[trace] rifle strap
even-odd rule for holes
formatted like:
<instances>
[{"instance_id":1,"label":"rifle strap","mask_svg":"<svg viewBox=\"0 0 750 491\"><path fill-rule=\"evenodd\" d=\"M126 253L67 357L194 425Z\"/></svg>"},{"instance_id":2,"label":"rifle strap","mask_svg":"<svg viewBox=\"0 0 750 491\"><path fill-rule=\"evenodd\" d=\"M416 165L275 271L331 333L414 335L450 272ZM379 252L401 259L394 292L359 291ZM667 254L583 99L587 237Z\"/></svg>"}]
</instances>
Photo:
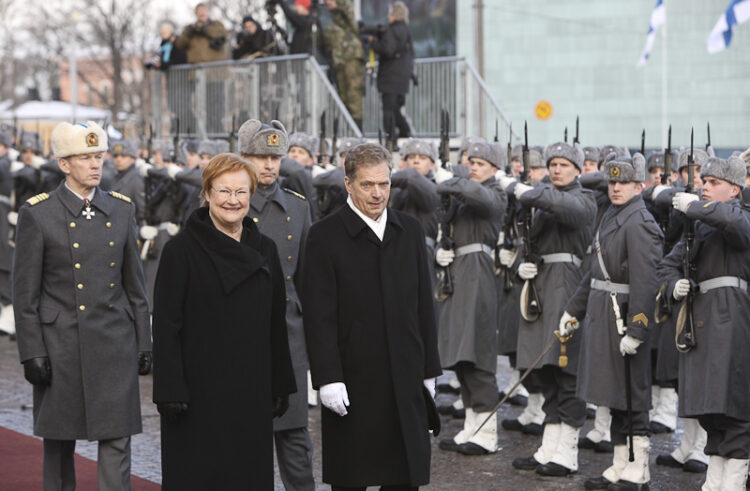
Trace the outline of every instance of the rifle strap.
<instances>
[{"instance_id":1,"label":"rifle strap","mask_svg":"<svg viewBox=\"0 0 750 491\"><path fill-rule=\"evenodd\" d=\"M624 336L626 333L626 329L621 314L620 308L617 299L617 292L613 287L609 292L616 323L617 330L619 335ZM629 287L628 285L616 284L612 283L610 277L603 260L599 238L599 231L598 229L595 238L595 248L599 265L607 285L615 285L619 287L624 286Z\"/></svg>"}]
</instances>

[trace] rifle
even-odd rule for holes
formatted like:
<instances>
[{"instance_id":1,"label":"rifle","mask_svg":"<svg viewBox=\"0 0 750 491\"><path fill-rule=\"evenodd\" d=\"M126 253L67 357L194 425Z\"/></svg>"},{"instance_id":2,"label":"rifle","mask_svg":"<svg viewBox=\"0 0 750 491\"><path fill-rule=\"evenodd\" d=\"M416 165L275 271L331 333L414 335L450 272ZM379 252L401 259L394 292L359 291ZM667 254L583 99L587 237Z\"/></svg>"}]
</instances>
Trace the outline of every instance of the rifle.
<instances>
[{"instance_id":1,"label":"rifle","mask_svg":"<svg viewBox=\"0 0 750 491\"><path fill-rule=\"evenodd\" d=\"M176 120L176 129L175 133L173 137L173 158L172 160L175 164L179 160L179 143L180 125L180 121L178 117Z\"/></svg>"},{"instance_id":2,"label":"rifle","mask_svg":"<svg viewBox=\"0 0 750 491\"><path fill-rule=\"evenodd\" d=\"M512 121L509 125L509 137L507 145L507 154L506 171L506 175L511 176L513 175L512 168L512 162L511 164L512 158Z\"/></svg>"},{"instance_id":3,"label":"rifle","mask_svg":"<svg viewBox=\"0 0 750 491\"><path fill-rule=\"evenodd\" d=\"M339 122L339 117L337 116L333 122L333 130L331 150L330 158L329 160L331 164L336 165L337 143L338 130Z\"/></svg>"},{"instance_id":4,"label":"rifle","mask_svg":"<svg viewBox=\"0 0 750 491\"><path fill-rule=\"evenodd\" d=\"M440 134L439 153L439 157L444 167L449 163L450 159L449 127L450 122L449 118L449 114L447 110L441 108L440 125Z\"/></svg>"},{"instance_id":5,"label":"rifle","mask_svg":"<svg viewBox=\"0 0 750 491\"><path fill-rule=\"evenodd\" d=\"M645 129L643 129L641 137L641 143L640 152L645 158Z\"/></svg>"},{"instance_id":6,"label":"rifle","mask_svg":"<svg viewBox=\"0 0 750 491\"><path fill-rule=\"evenodd\" d=\"M441 237L437 247L447 250L453 249L455 245L453 238L453 221L459 204L457 199L451 194L442 194L440 207L438 209L438 219ZM436 285L433 295L436 301L441 302L445 301L452 294L454 290L451 271L451 264L441 268L443 273L439 281Z\"/></svg>"},{"instance_id":7,"label":"rifle","mask_svg":"<svg viewBox=\"0 0 750 491\"><path fill-rule=\"evenodd\" d=\"M672 172L672 164L673 166L671 148L671 134L672 130L670 124L668 131L668 140L667 147L664 152L664 171L661 175L660 182L661 185L667 185ZM669 212L667 211L660 216L659 225L665 236L669 225ZM665 239L664 248L664 254L666 255L669 251L670 246Z\"/></svg>"},{"instance_id":8,"label":"rifle","mask_svg":"<svg viewBox=\"0 0 750 491\"><path fill-rule=\"evenodd\" d=\"M496 117L495 124L495 129L494 140L492 140L496 143L499 142L498 125L498 120Z\"/></svg>"},{"instance_id":9,"label":"rifle","mask_svg":"<svg viewBox=\"0 0 750 491\"><path fill-rule=\"evenodd\" d=\"M534 279L530 279L525 282L522 292L521 299L522 306L521 313L524 319L528 322L533 322L537 320L542 312L542 306L535 285ZM524 250L525 254L524 261L540 264L540 259L538 255L534 254L531 242L532 214L532 209L524 206L519 216L518 224L524 235ZM527 124L525 122L524 129L524 143L522 157L524 167L521 176L521 182L530 186L530 168L528 138Z\"/></svg>"},{"instance_id":10,"label":"rifle","mask_svg":"<svg viewBox=\"0 0 750 491\"><path fill-rule=\"evenodd\" d=\"M683 235L685 243L685 250L683 260L683 276L690 281L691 287L681 307L678 317L678 323L675 338L677 350L684 353L689 351L696 346L693 313L693 307L694 295L697 284L694 278L696 269L691 257L695 239L694 221L686 216L684 224ZM694 160L694 132L691 128L691 140L690 153L688 157L687 167L688 181L686 184L685 192L690 193L694 192L693 182L695 169Z\"/></svg>"},{"instance_id":11,"label":"rifle","mask_svg":"<svg viewBox=\"0 0 750 491\"><path fill-rule=\"evenodd\" d=\"M567 143L568 141L568 130L567 125L564 129L564 142Z\"/></svg>"},{"instance_id":12,"label":"rifle","mask_svg":"<svg viewBox=\"0 0 750 491\"><path fill-rule=\"evenodd\" d=\"M324 159L327 155L326 150L325 133L326 135L326 111L324 110L320 117L320 127L319 140L318 159L318 163L321 167L325 165Z\"/></svg>"},{"instance_id":13,"label":"rifle","mask_svg":"<svg viewBox=\"0 0 750 491\"><path fill-rule=\"evenodd\" d=\"M236 116L233 112L232 119L232 120L230 132L228 137L229 147L229 151L230 153L234 152L235 142L236 120Z\"/></svg>"},{"instance_id":14,"label":"rifle","mask_svg":"<svg viewBox=\"0 0 750 491\"><path fill-rule=\"evenodd\" d=\"M579 135L579 116L577 115L576 119L575 132L575 136L573 140L573 143L576 144L580 144Z\"/></svg>"},{"instance_id":15,"label":"rifle","mask_svg":"<svg viewBox=\"0 0 750 491\"><path fill-rule=\"evenodd\" d=\"M151 225L151 200L152 186L151 177L147 174L144 178L144 192L145 196L144 203L145 210L144 211L144 218L147 225ZM153 127L151 123L149 123L149 134L147 142L147 150L148 156L146 160L147 164L151 162L153 131Z\"/></svg>"},{"instance_id":16,"label":"rifle","mask_svg":"<svg viewBox=\"0 0 750 491\"><path fill-rule=\"evenodd\" d=\"M707 142L705 148L708 153L708 150L711 146L711 138L710 123L707 123Z\"/></svg>"}]
</instances>

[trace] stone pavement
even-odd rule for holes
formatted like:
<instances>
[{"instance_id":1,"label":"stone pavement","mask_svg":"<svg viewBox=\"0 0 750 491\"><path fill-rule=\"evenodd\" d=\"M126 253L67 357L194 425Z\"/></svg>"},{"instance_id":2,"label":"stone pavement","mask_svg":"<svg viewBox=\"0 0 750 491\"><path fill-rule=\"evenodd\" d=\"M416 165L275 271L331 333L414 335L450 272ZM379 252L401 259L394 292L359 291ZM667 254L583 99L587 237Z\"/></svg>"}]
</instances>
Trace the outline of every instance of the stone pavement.
<instances>
[{"instance_id":1,"label":"stone pavement","mask_svg":"<svg viewBox=\"0 0 750 491\"><path fill-rule=\"evenodd\" d=\"M515 457L531 455L540 443L540 438L499 430L499 453L482 457L467 457L437 449L437 440L433 439L433 453L430 485L421 489L428 490L562 490L583 489L583 483L586 478L598 475L611 463L611 454L599 454L586 450L579 451L579 473L565 478L547 478L536 474L513 469L511 463ZM25 434L32 434L31 387L23 378L22 367L19 362L16 345L5 336L0 336L0 425ZM144 432L132 438L132 474L160 483L160 459L159 418L151 397L151 376L141 377L141 397ZM657 454L670 451L679 442L680 428L676 433L653 437L651 447L651 490L699 490L705 476L685 473L679 470L656 466L654 462ZM314 470L318 489L324 490L331 489L321 482L320 408L310 410L310 431L314 444ZM440 437L452 436L461 429L463 421L443 416L443 429ZM96 443L78 441L76 451L89 459L96 459ZM500 411L498 421L504 418L517 416L523 409L506 405ZM505 385L509 372L506 362L501 358L498 373L501 388ZM454 396L438 395L439 401L450 401ZM276 470L276 490L283 489ZM592 428L592 421L587 421L584 432Z\"/></svg>"}]
</instances>

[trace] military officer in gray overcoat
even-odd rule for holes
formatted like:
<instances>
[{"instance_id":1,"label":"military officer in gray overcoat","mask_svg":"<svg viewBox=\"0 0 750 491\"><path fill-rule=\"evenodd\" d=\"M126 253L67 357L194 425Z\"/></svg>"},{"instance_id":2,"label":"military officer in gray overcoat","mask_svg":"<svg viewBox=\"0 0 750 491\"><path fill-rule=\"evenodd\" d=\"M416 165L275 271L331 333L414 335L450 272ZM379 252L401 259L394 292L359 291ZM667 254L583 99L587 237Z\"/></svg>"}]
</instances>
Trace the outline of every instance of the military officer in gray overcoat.
<instances>
[{"instance_id":1,"label":"military officer in gray overcoat","mask_svg":"<svg viewBox=\"0 0 750 491\"><path fill-rule=\"evenodd\" d=\"M501 157L486 141L475 141L468 146L470 177L454 177L438 184L437 193L456 202L455 214L449 225L443 226L441 233L451 237L455 245L452 249L437 248L435 261L444 268L449 265L454 291L441 305L438 343L442 367L455 370L461 386L461 396L466 413L463 429L452 438L440 440L440 448L470 455L479 455L496 452L497 446L497 418L493 410L498 398L498 390L495 375L497 364L497 298L492 251L497 241L507 204L507 197L495 178ZM487 423L477 432L479 425L488 418Z\"/></svg>"},{"instance_id":2,"label":"military officer in gray overcoat","mask_svg":"<svg viewBox=\"0 0 750 491\"><path fill-rule=\"evenodd\" d=\"M745 182L746 171L741 159L731 156L728 161L710 156L701 168L702 196L681 192L673 196L673 207L694 221L695 237L688 256L694 268L693 278L686 278L683 268L687 242L684 237L663 260L659 268L659 275L664 287L661 298L678 318L678 332L684 325L686 298L692 292L693 335L695 344L692 348L683 344L679 360L679 413L681 417L697 417L708 435L705 453L710 457L703 490L737 490L745 488L750 452L750 372L746 361L750 332L747 321L750 310L750 298L746 284L750 277L750 210L737 199Z\"/></svg>"},{"instance_id":3,"label":"military officer in gray overcoat","mask_svg":"<svg viewBox=\"0 0 750 491\"><path fill-rule=\"evenodd\" d=\"M577 395L582 399L610 409L611 417L610 431L614 450L613 464L599 478L587 480L586 489L634 489L649 482L648 450L650 433L648 411L651 405L651 358L649 338L654 325L654 309L658 283L656 269L662 254L663 233L648 210L641 195L646 174L645 160L640 153L631 157L615 157L605 162L603 171L608 177L608 195L612 204L603 217L594 239L593 260L586 262L589 267L575 293L568 302L559 325L561 336L573 335L580 338L577 385ZM627 411L631 406L634 461L629 463L626 442L630 420ZM626 396L626 383L630 383L631 399L629 408ZM573 330L579 318L583 324L579 332ZM626 379L626 364L630 365L630 381Z\"/></svg>"},{"instance_id":4,"label":"military officer in gray overcoat","mask_svg":"<svg viewBox=\"0 0 750 491\"><path fill-rule=\"evenodd\" d=\"M55 191L31 197L19 211L13 272L14 300L19 352L26 379L34 385L34 434L44 438L44 490L71 489L75 487L73 456L76 439L99 441L98 480L100 490L130 490L130 436L142 431L138 375L149 373L151 362L151 339L149 313L137 243L134 206L129 198L114 192L106 193L98 188L102 170L103 154L107 149L107 134L95 122L74 124L60 123L52 133L52 147L67 178Z\"/></svg>"},{"instance_id":5,"label":"military officer in gray overcoat","mask_svg":"<svg viewBox=\"0 0 750 491\"><path fill-rule=\"evenodd\" d=\"M113 182L110 189L130 198L135 205L136 213L136 218L138 225L145 224L146 209L145 186L143 177L139 172L136 165L136 161L138 154L138 143L134 140L122 140L113 144L111 150L113 157L115 167L117 171Z\"/></svg>"},{"instance_id":6,"label":"military officer in gray overcoat","mask_svg":"<svg viewBox=\"0 0 750 491\"><path fill-rule=\"evenodd\" d=\"M289 344L298 391L289 397L289 410L280 418L274 419L274 439L280 475L286 490L315 490L315 485L312 470L312 443L307 426L308 422L307 379L308 362L303 324L301 303L296 288L297 275L305 241L311 222L310 208L305 197L293 191L280 187L279 176L282 156L287 153L288 139L286 130L280 122L273 120L269 126L251 118L241 126L238 132L241 156L252 162L258 170L259 179L257 188L250 201L248 214L258 226L260 231L272 239L276 245L284 275L286 292L286 320Z\"/></svg>"},{"instance_id":7,"label":"military officer in gray overcoat","mask_svg":"<svg viewBox=\"0 0 750 491\"><path fill-rule=\"evenodd\" d=\"M533 187L519 182L512 187L515 197L531 215L529 233L531 255L527 255L518 267L518 276L525 282L524 289L529 290L533 280L541 305L542 312L536 319L523 310L519 330L517 360L518 368L525 369L556 339L554 334L566 303L581 279L580 265L593 234L593 225L597 210L593 193L583 188L578 180L584 158L582 148L559 141L544 148L544 159L549 170L552 186L545 185ZM536 385L541 386L544 397L545 426L541 446L533 456L515 459L514 467L526 470L534 470L543 475L560 476L577 471L577 455L578 433L585 420L585 402L575 395L577 365L578 341L575 337L567 343L568 364L564 367L559 366L560 343L549 351L530 375ZM521 301L525 304L523 289Z\"/></svg>"}]
</instances>

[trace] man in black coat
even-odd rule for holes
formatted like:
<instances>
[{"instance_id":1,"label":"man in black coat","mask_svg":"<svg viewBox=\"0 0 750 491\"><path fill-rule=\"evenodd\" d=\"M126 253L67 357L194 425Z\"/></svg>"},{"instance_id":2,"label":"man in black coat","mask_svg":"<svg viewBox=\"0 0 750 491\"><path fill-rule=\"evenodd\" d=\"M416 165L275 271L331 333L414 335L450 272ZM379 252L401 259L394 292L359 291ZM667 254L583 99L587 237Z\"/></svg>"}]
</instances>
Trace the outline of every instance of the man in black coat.
<instances>
[{"instance_id":1,"label":"man in black coat","mask_svg":"<svg viewBox=\"0 0 750 491\"><path fill-rule=\"evenodd\" d=\"M363 144L353 149L345 160L347 204L310 227L304 255L300 289L313 387L319 390L322 405L323 457L323 481L331 484L333 490L358 489L378 485L390 490L414 489L429 482L430 454L428 408L433 410L434 378L441 373L424 233L417 220L405 214L386 207L390 191L390 154L381 145Z\"/></svg>"},{"instance_id":2,"label":"man in black coat","mask_svg":"<svg viewBox=\"0 0 750 491\"><path fill-rule=\"evenodd\" d=\"M285 0L274 0L282 9L287 20L294 28L294 32L289 35L289 54L299 54L312 53L313 49L313 39L312 34L313 18L310 12L311 0L295 0L291 8Z\"/></svg>"},{"instance_id":3,"label":"man in black coat","mask_svg":"<svg viewBox=\"0 0 750 491\"><path fill-rule=\"evenodd\" d=\"M398 135L403 138L409 137L411 133L408 122L402 114L401 109L405 103L405 97L409 90L409 82L411 78L414 64L414 53L410 31L408 25L408 9L403 2L398 1L391 5L389 13L389 25L379 37L370 36L371 47L379 56L379 64L377 78L377 89L381 93L383 122L383 127L391 140L395 143L398 128Z\"/></svg>"}]
</instances>

